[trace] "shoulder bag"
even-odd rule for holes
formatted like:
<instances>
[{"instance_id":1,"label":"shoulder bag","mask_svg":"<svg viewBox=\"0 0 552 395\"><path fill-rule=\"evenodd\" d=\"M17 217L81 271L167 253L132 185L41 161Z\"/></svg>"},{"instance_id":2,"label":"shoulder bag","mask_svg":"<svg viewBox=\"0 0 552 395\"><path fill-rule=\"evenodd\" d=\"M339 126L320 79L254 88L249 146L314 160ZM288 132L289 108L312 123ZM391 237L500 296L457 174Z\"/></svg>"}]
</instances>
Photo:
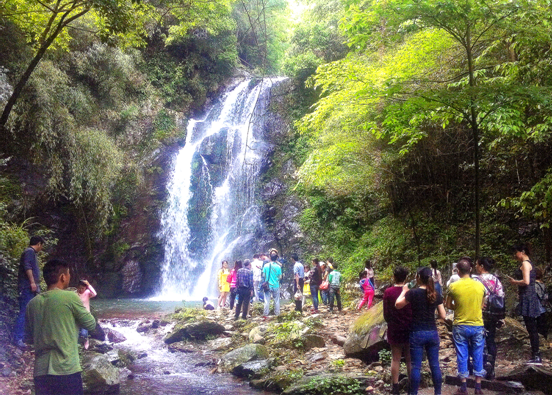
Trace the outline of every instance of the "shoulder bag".
<instances>
[{"instance_id":1,"label":"shoulder bag","mask_svg":"<svg viewBox=\"0 0 552 395\"><path fill-rule=\"evenodd\" d=\"M484 313L487 319L497 321L505 318L506 312L504 297L499 296L496 292L497 284L498 280L495 276L496 281L495 282L494 290L493 291L488 287L487 282L482 277L482 283L487 290L489 294L485 308Z\"/></svg>"},{"instance_id":2,"label":"shoulder bag","mask_svg":"<svg viewBox=\"0 0 552 395\"><path fill-rule=\"evenodd\" d=\"M272 263L268 264L270 265L267 278L266 278L264 282L262 283L261 288L263 291L268 292L269 290L269 285L270 275L272 267Z\"/></svg>"}]
</instances>

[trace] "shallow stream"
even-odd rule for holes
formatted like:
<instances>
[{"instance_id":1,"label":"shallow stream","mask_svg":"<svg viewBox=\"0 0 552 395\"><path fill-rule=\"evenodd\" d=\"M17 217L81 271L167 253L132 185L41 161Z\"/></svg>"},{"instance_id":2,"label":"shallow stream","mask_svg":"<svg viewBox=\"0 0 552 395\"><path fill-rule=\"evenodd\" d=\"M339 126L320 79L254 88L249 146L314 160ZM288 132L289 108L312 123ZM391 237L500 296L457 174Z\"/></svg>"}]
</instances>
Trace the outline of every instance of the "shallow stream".
<instances>
[{"instance_id":1,"label":"shallow stream","mask_svg":"<svg viewBox=\"0 0 552 395\"><path fill-rule=\"evenodd\" d=\"M129 368L132 373L132 379L122 380L120 394L124 395L199 394L243 395L248 394L260 395L265 393L253 389L244 381L238 380L229 374L210 374L211 366L199 366L216 358L215 354L203 353L170 353L162 340L150 335L138 333L136 329L140 321L145 318L152 319L174 311L174 307L183 306L182 302L153 302L135 299L131 300L95 300L92 307L99 319L104 321L101 326L111 328L121 333L128 339L124 343L114 344L114 348L131 350L137 354L145 353L148 355L136 360Z\"/></svg>"}]
</instances>

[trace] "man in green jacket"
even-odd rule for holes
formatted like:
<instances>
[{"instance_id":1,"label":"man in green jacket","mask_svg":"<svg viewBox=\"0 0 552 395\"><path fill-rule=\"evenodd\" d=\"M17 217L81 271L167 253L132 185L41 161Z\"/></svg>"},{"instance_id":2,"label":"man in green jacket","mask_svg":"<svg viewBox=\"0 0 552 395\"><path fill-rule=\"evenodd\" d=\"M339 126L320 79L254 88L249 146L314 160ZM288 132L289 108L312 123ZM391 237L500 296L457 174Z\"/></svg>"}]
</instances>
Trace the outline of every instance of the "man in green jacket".
<instances>
[{"instance_id":1,"label":"man in green jacket","mask_svg":"<svg viewBox=\"0 0 552 395\"><path fill-rule=\"evenodd\" d=\"M44 265L43 276L47 286L47 291L38 295L29 302L26 312L26 334L28 342L34 343L35 352L34 382L36 395L83 395L83 388L78 350L78 340L79 327L91 331L95 329L96 323L94 318L85 308L77 294L66 290L69 285L70 277L69 265L65 261L51 260Z\"/></svg>"}]
</instances>

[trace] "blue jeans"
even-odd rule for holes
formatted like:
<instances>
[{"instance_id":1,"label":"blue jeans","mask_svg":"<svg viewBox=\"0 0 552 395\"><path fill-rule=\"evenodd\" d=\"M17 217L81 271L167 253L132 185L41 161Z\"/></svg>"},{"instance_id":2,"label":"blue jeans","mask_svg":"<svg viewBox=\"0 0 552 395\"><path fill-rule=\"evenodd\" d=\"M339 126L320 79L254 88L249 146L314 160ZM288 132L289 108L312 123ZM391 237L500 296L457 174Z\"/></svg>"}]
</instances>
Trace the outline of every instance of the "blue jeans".
<instances>
[{"instance_id":1,"label":"blue jeans","mask_svg":"<svg viewBox=\"0 0 552 395\"><path fill-rule=\"evenodd\" d=\"M29 287L20 292L19 299L19 313L15 324L14 333L14 341L16 342L24 340L25 328L25 318L26 308L31 299L36 295Z\"/></svg>"},{"instance_id":2,"label":"blue jeans","mask_svg":"<svg viewBox=\"0 0 552 395\"><path fill-rule=\"evenodd\" d=\"M453 328L453 338L455 343L457 355L458 376L461 378L465 378L469 377L468 362L469 357L472 356L473 360L473 375L480 377L484 377L486 372L483 365L483 358L485 343L485 331L484 326L454 325Z\"/></svg>"},{"instance_id":3,"label":"blue jeans","mask_svg":"<svg viewBox=\"0 0 552 395\"><path fill-rule=\"evenodd\" d=\"M274 300L274 313L276 316L280 314L280 289L278 288L272 289L274 288L270 288L269 291L265 291L264 294L264 316L268 316L269 314L270 303L271 295Z\"/></svg>"},{"instance_id":4,"label":"blue jeans","mask_svg":"<svg viewBox=\"0 0 552 395\"><path fill-rule=\"evenodd\" d=\"M411 384L410 395L417 395L421 379L421 368L424 348L425 348L432 376L434 387L434 391L435 395L441 395L442 380L442 376L439 364L439 344L440 346L439 336L437 330L423 330L421 331L415 331L411 332L410 337L411 369Z\"/></svg>"},{"instance_id":5,"label":"blue jeans","mask_svg":"<svg viewBox=\"0 0 552 395\"><path fill-rule=\"evenodd\" d=\"M320 286L311 284L310 287L312 301L314 310L318 310L319 300L318 295L319 287Z\"/></svg>"}]
</instances>

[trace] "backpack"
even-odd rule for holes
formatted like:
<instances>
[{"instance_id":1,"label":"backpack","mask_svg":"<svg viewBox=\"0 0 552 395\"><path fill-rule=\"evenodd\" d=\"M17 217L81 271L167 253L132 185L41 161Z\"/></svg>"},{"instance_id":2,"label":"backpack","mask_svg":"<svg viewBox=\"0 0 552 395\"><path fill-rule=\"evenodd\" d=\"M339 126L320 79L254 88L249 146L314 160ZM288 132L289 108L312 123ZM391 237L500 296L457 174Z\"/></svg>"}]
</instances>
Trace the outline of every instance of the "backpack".
<instances>
[{"instance_id":1,"label":"backpack","mask_svg":"<svg viewBox=\"0 0 552 395\"><path fill-rule=\"evenodd\" d=\"M539 282L535 282L535 287L537 295L542 307L548 312L551 310L549 295L544 284Z\"/></svg>"},{"instance_id":2,"label":"backpack","mask_svg":"<svg viewBox=\"0 0 552 395\"><path fill-rule=\"evenodd\" d=\"M498 321L504 319L506 315L506 311L504 297L499 296L496 292L497 285L498 279L494 278L496 279L493 291L489 288L486 281L482 278L480 278L482 283L486 289L489 294L485 308L483 312L484 318L491 321Z\"/></svg>"}]
</instances>

